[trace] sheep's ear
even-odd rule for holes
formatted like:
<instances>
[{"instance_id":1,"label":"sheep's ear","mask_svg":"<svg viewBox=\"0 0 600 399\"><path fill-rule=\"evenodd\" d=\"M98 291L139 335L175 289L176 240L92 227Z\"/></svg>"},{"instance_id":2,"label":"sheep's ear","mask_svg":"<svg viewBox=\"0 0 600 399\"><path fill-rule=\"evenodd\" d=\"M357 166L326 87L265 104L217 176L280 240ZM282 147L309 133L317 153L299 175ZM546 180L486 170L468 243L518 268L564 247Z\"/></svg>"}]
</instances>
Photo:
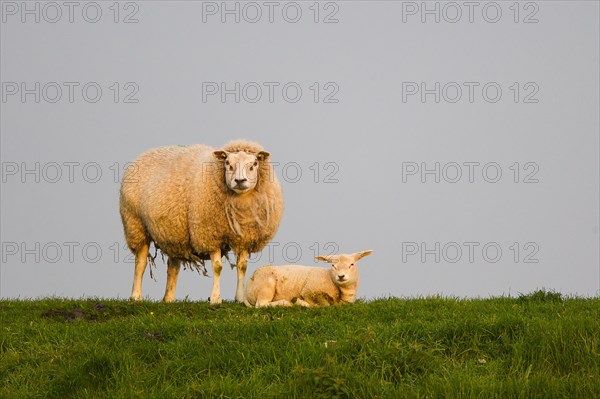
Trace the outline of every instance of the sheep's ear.
<instances>
[{"instance_id":1,"label":"sheep's ear","mask_svg":"<svg viewBox=\"0 0 600 399\"><path fill-rule=\"evenodd\" d=\"M356 262L357 261L362 258L369 255L374 251L371 250L366 250L354 254L355 258Z\"/></svg>"},{"instance_id":2,"label":"sheep's ear","mask_svg":"<svg viewBox=\"0 0 600 399\"><path fill-rule=\"evenodd\" d=\"M222 160L221 161L226 159L228 155L226 151L220 150L218 150L213 152L213 156L218 160Z\"/></svg>"},{"instance_id":3,"label":"sheep's ear","mask_svg":"<svg viewBox=\"0 0 600 399\"><path fill-rule=\"evenodd\" d=\"M257 158L259 161L263 161L269 158L270 154L270 153L265 151L261 151L257 154Z\"/></svg>"},{"instance_id":4,"label":"sheep's ear","mask_svg":"<svg viewBox=\"0 0 600 399\"><path fill-rule=\"evenodd\" d=\"M323 256L319 256L321 255L315 257L316 261L317 260L323 261L329 263L333 263L335 262L335 258L333 255Z\"/></svg>"}]
</instances>

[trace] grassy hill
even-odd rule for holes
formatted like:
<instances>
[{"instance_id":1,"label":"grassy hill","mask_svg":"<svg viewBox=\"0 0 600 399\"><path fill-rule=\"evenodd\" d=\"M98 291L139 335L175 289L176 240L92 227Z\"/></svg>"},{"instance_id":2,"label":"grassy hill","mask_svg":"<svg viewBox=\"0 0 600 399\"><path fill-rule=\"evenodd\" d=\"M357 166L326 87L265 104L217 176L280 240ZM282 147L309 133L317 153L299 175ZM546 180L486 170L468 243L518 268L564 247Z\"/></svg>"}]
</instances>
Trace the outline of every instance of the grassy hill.
<instances>
[{"instance_id":1,"label":"grassy hill","mask_svg":"<svg viewBox=\"0 0 600 399\"><path fill-rule=\"evenodd\" d=\"M33 301L0 300L0 398L61 398L82 397L105 398L290 398L295 397L320 398L600 398L600 299L563 299L559 294L540 291L519 298L501 298L470 300L433 298L415 299L383 299L330 308L313 309L295 308L249 309L233 302L214 307L205 303L183 302L168 304L149 302L137 303L100 299L75 300L49 299Z\"/></svg>"}]
</instances>

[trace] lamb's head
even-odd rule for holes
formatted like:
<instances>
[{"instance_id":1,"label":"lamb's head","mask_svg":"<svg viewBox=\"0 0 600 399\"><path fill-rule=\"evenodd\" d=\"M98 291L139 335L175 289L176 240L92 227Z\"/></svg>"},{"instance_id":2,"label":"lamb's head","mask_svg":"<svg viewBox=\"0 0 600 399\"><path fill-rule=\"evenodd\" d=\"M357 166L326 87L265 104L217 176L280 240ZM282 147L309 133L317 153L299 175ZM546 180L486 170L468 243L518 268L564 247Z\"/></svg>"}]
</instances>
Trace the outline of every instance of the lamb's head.
<instances>
[{"instance_id":1,"label":"lamb's head","mask_svg":"<svg viewBox=\"0 0 600 399\"><path fill-rule=\"evenodd\" d=\"M326 262L331 263L330 275L335 284L341 287L356 284L358 281L358 275L357 262L362 258L373 253L372 249L351 254L343 254L323 256L316 256L316 259Z\"/></svg>"},{"instance_id":2,"label":"lamb's head","mask_svg":"<svg viewBox=\"0 0 600 399\"><path fill-rule=\"evenodd\" d=\"M219 162L223 162L225 173L225 183L229 189L238 194L242 194L250 191L254 189L258 181L261 164L267 160L270 154L264 150L257 153L250 153L245 151L229 152L222 150L213 151L214 156Z\"/></svg>"}]
</instances>

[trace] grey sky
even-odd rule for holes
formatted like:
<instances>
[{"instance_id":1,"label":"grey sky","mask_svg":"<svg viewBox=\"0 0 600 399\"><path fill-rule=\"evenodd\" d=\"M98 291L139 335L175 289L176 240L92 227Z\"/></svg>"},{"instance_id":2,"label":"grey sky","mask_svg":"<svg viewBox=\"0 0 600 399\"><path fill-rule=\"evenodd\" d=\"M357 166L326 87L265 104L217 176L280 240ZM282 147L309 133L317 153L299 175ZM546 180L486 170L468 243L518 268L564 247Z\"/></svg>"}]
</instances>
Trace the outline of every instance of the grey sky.
<instances>
[{"instance_id":1,"label":"grey sky","mask_svg":"<svg viewBox=\"0 0 600 399\"><path fill-rule=\"evenodd\" d=\"M600 290L599 227L599 2L569 1L506 2L478 2L470 9L461 3L427 2L428 14L421 9L421 2L362 1L314 2L237 3L239 15L222 13L221 2L145 1L119 3L118 13L112 2L77 2L73 9L35 1L26 2L33 14L22 13L22 2L1 1L1 156L2 160L0 297L80 296L129 297L134 269L126 249L118 209L119 178L126 163L152 146L199 143L217 146L238 137L259 141L271 154L283 187L286 210L275 240L249 268L249 274L262 263L314 265L315 252L375 250L361 262L359 297L441 295L483 296L525 292L544 287L571 294L598 295ZM190 272L181 274L176 298L207 299L212 281ZM162 299L167 266L159 262L153 282L146 271L144 296ZM235 273L226 269L222 276L222 298L234 299Z\"/></svg>"}]
</instances>

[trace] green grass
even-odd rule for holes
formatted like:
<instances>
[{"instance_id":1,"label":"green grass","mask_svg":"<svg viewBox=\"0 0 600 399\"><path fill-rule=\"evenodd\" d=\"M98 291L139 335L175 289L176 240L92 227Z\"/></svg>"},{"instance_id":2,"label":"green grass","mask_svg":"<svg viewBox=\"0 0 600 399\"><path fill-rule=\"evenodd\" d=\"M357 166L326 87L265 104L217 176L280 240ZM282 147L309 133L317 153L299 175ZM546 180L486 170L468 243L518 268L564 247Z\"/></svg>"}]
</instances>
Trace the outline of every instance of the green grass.
<instances>
[{"instance_id":1,"label":"green grass","mask_svg":"<svg viewBox=\"0 0 600 399\"><path fill-rule=\"evenodd\" d=\"M539 291L522 297L472 300L434 298L412 299L383 299L343 306L317 309L292 308L250 309L230 302L213 308L206 303L180 302L171 304L92 299L80 300L48 299L32 301L0 300L0 398L64 398L79 397L108 398L292 398L600 398L600 299L564 298L558 293Z\"/></svg>"}]
</instances>

